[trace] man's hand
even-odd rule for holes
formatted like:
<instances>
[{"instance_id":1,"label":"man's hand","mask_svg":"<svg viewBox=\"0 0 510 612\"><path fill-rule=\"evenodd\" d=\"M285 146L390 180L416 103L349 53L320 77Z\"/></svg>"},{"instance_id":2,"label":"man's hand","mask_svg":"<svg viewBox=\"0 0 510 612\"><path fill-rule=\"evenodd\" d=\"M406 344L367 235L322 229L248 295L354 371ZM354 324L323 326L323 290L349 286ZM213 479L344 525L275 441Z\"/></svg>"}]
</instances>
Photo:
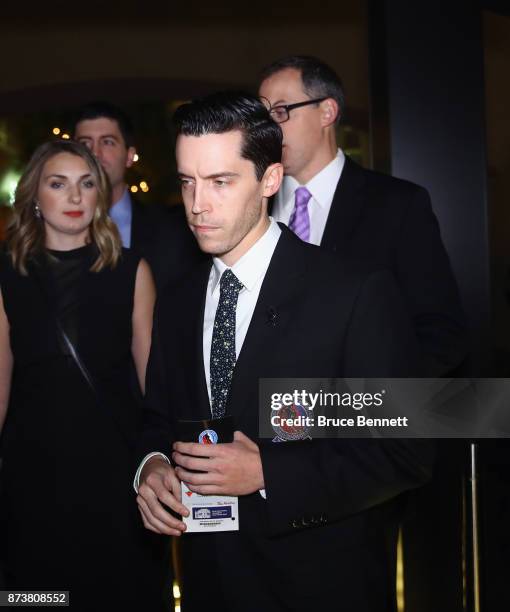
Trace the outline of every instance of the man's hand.
<instances>
[{"instance_id":1,"label":"man's hand","mask_svg":"<svg viewBox=\"0 0 510 612\"><path fill-rule=\"evenodd\" d=\"M178 442L174 443L173 461L177 464L175 473L179 479L186 483L191 491L201 494L215 494L236 496L249 494L264 488L264 481L261 458L258 446L240 431L235 431L234 442L210 445L205 444ZM195 473L187 470L196 470L202 473Z\"/></svg>"},{"instance_id":2,"label":"man's hand","mask_svg":"<svg viewBox=\"0 0 510 612\"><path fill-rule=\"evenodd\" d=\"M179 514L186 516L190 513L187 508L181 504L181 487L180 482L176 476L173 468L160 457L152 457L145 465L140 476L139 492L137 498L137 502L141 513L144 526L155 533L178 536L186 529L185 524L164 509L161 502Z\"/></svg>"}]
</instances>

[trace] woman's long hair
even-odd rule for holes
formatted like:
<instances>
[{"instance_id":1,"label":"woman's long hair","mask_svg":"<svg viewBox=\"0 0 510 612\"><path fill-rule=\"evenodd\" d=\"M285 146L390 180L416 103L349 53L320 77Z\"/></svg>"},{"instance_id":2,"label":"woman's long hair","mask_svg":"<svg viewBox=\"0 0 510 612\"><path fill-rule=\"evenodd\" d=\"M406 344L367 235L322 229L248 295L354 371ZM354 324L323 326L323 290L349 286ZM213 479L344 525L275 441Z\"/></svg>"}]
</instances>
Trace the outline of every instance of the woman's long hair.
<instances>
[{"instance_id":1,"label":"woman's long hair","mask_svg":"<svg viewBox=\"0 0 510 612\"><path fill-rule=\"evenodd\" d=\"M45 250L45 233L44 220L36 214L35 206L43 167L49 159L60 153L68 153L84 159L95 181L97 192L97 202L95 212L89 228L89 242L96 244L99 254L90 270L97 272L108 266L114 268L121 254L121 240L117 227L108 215L111 199L111 189L108 177L97 160L85 145L69 140L55 140L40 145L33 154L16 188L13 218L7 230L6 244L14 268L23 275L27 275L27 262Z\"/></svg>"}]
</instances>

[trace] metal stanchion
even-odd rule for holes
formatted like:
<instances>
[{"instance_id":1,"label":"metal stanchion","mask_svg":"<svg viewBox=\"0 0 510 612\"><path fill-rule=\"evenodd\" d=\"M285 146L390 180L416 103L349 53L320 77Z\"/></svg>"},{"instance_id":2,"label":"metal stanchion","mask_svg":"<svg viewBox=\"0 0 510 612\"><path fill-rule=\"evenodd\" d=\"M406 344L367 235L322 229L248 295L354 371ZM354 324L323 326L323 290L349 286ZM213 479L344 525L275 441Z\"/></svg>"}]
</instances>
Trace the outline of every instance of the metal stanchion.
<instances>
[{"instance_id":1,"label":"metal stanchion","mask_svg":"<svg viewBox=\"0 0 510 612\"><path fill-rule=\"evenodd\" d=\"M473 600L474 612L481 612L480 597L480 569L479 562L480 558L479 537L479 518L478 495L478 467L477 463L478 457L478 447L473 441L470 445L470 476L471 526L472 552L472 569L473 591Z\"/></svg>"}]
</instances>

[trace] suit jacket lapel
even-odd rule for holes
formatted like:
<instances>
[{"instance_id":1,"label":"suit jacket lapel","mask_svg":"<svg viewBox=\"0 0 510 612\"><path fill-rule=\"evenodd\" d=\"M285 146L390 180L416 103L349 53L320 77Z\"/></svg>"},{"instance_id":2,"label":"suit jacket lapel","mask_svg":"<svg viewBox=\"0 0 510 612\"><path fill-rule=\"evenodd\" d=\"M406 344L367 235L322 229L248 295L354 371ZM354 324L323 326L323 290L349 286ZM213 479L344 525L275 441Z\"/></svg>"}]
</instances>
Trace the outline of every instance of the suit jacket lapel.
<instances>
[{"instance_id":1,"label":"suit jacket lapel","mask_svg":"<svg viewBox=\"0 0 510 612\"><path fill-rule=\"evenodd\" d=\"M210 417L210 405L206 382L203 355L203 327L207 287L212 261L208 260L198 267L193 277L190 289L185 316L188 317L189 324L184 324L184 329L191 330L189 339L184 341L190 348L191 361L189 365L190 396L195 401L191 401L189 406L182 406L186 413L183 418L196 420Z\"/></svg>"},{"instance_id":2,"label":"suit jacket lapel","mask_svg":"<svg viewBox=\"0 0 510 612\"><path fill-rule=\"evenodd\" d=\"M227 407L227 413L239 417L248 403L243 399L243 391L246 387L246 381L258 376L260 365L269 359L271 348L284 333L288 325L292 323L292 305L297 302L305 270L302 264L302 251L300 241L283 224L279 224L283 230L263 282L254 312L240 353L235 367Z\"/></svg>"},{"instance_id":3,"label":"suit jacket lapel","mask_svg":"<svg viewBox=\"0 0 510 612\"><path fill-rule=\"evenodd\" d=\"M363 169L346 156L345 163L340 180L335 191L329 215L326 224L321 245L329 250L340 251L344 242L350 238L360 219L365 202L362 188L365 180Z\"/></svg>"}]
</instances>

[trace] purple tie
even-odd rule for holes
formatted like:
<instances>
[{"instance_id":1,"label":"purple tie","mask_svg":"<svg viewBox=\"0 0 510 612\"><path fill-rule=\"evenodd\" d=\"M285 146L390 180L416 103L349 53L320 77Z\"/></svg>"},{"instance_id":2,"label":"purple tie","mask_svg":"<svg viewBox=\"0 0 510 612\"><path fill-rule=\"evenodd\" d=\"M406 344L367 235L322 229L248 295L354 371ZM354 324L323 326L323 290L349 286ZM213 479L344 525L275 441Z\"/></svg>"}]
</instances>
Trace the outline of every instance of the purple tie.
<instances>
[{"instance_id":1,"label":"purple tie","mask_svg":"<svg viewBox=\"0 0 510 612\"><path fill-rule=\"evenodd\" d=\"M308 203L311 198L311 194L306 187L298 187L295 192L295 206L289 221L289 228L303 241L308 242L310 237L310 222L308 210Z\"/></svg>"}]
</instances>

